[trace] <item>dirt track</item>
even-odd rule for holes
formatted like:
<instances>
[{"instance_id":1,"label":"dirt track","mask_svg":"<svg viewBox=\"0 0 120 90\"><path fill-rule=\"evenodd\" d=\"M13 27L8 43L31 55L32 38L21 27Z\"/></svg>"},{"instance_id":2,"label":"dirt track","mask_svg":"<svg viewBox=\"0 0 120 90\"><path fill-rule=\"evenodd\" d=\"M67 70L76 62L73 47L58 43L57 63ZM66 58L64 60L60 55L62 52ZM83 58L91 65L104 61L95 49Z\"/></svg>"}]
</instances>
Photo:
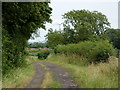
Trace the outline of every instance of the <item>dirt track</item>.
<instances>
[{"instance_id":1,"label":"dirt track","mask_svg":"<svg viewBox=\"0 0 120 90\"><path fill-rule=\"evenodd\" d=\"M50 69L50 70L53 74L56 81L60 83L62 86L61 88L77 88L77 84L76 86L74 79L73 81L73 78L70 77L69 73L65 71L62 67L52 64L45 62L34 62L33 64L36 68L36 73L34 77L33 76L33 80L31 80L31 82L25 87L28 88L39 88L40 85L44 76L45 71L40 65L40 63L45 65L46 67Z\"/></svg>"}]
</instances>

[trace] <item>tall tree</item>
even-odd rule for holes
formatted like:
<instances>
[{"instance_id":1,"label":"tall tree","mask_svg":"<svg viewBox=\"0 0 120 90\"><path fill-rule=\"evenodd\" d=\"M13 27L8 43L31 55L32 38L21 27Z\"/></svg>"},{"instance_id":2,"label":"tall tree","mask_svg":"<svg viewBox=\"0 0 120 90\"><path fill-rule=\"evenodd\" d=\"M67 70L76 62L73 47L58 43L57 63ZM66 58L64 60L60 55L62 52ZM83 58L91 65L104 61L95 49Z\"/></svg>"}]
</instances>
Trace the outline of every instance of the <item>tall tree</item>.
<instances>
[{"instance_id":1,"label":"tall tree","mask_svg":"<svg viewBox=\"0 0 120 90\"><path fill-rule=\"evenodd\" d=\"M2 5L2 17L3 33L2 38L3 36L3 50L2 48L3 54L3 74L8 70L11 68L17 67L21 65L24 61L23 57L25 54L25 48L27 44L27 40L30 38L32 33L36 33L38 28L42 28L45 29L45 23L47 22L51 22L50 16L52 9L53 8L49 7L49 3L45 2L3 2Z\"/></svg>"},{"instance_id":2,"label":"tall tree","mask_svg":"<svg viewBox=\"0 0 120 90\"><path fill-rule=\"evenodd\" d=\"M64 31L66 39L70 40L69 41L69 42L74 43L81 41L88 40L93 37L97 35L100 35L105 32L105 30L109 28L110 24L108 21L106 16L99 12L95 11L91 12L87 10L75 10L68 12L63 15L63 19L65 19L63 26L64 26Z\"/></svg>"}]
</instances>

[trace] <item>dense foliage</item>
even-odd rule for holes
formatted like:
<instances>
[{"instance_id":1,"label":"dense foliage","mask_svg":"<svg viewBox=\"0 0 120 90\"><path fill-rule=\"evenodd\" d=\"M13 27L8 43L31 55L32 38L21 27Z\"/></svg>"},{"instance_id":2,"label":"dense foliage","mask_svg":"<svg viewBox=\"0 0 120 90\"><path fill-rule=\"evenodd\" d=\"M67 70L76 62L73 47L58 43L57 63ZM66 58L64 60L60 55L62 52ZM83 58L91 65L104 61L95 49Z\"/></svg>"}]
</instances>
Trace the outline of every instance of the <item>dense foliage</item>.
<instances>
[{"instance_id":1,"label":"dense foliage","mask_svg":"<svg viewBox=\"0 0 120 90\"><path fill-rule=\"evenodd\" d=\"M45 59L46 59L51 52L51 50L43 50L39 51L38 55L38 59L42 59L40 60Z\"/></svg>"},{"instance_id":2,"label":"dense foliage","mask_svg":"<svg viewBox=\"0 0 120 90\"><path fill-rule=\"evenodd\" d=\"M77 44L60 45L57 46L54 51L56 54L61 53L59 54L71 55L73 54L78 55L82 58L85 59L85 57L88 61L89 62L91 63L92 62L107 61L109 57L109 56L114 55L115 50L114 49L112 45L107 41L98 41L94 42L90 41L84 41L86 42L81 42Z\"/></svg>"},{"instance_id":3,"label":"dense foliage","mask_svg":"<svg viewBox=\"0 0 120 90\"><path fill-rule=\"evenodd\" d=\"M16 43L11 40L9 35L8 35L6 30L3 30L2 34L3 33L2 45L3 43L2 50L2 64L3 74L4 74L9 70L12 68L21 66L21 63L22 65L24 61L23 60L24 56L23 58L24 54L25 51L23 50L20 51L20 49L16 47L18 46L15 44Z\"/></svg>"},{"instance_id":4,"label":"dense foliage","mask_svg":"<svg viewBox=\"0 0 120 90\"><path fill-rule=\"evenodd\" d=\"M50 17L51 12L51 8L49 7L48 3L44 2L39 2L41 3L35 2L24 2L26 3L20 2L13 2L9 3L5 2L2 5L2 13L3 19L2 24L3 22L3 29L4 27L13 38L18 36L15 34L18 34L27 39L29 39L31 35L31 34L36 32L36 29L41 28L45 29L45 25L43 25L47 22L51 22Z\"/></svg>"},{"instance_id":5,"label":"dense foliage","mask_svg":"<svg viewBox=\"0 0 120 90\"><path fill-rule=\"evenodd\" d=\"M38 28L42 28L45 29L45 23L47 22L51 22L50 16L51 12L52 9L49 6L47 2L39 2L41 3L35 2L3 2L2 5L2 18L3 32L2 36L3 40L2 39L3 44L2 49L3 54L2 57L3 58L2 61L3 74L4 74L11 69L16 68L14 67L18 67L22 65L23 65L24 60L23 58L25 54L25 48L27 45L27 41L31 36L32 33L36 33L36 32Z\"/></svg>"}]
</instances>

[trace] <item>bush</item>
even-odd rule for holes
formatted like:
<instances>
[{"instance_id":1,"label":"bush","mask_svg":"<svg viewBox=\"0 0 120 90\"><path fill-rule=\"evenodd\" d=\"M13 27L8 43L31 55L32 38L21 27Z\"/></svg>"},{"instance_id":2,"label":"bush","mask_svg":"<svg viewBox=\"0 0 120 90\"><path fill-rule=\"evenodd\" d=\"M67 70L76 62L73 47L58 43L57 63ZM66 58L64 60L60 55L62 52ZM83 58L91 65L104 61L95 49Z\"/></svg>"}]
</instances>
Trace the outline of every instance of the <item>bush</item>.
<instances>
[{"instance_id":1,"label":"bush","mask_svg":"<svg viewBox=\"0 0 120 90\"><path fill-rule=\"evenodd\" d=\"M51 52L51 50L42 50L40 51L39 51L38 55L38 59L46 59Z\"/></svg>"},{"instance_id":2,"label":"bush","mask_svg":"<svg viewBox=\"0 0 120 90\"><path fill-rule=\"evenodd\" d=\"M90 41L84 41L86 42L81 42L77 44L60 45L57 46L54 51L56 55L57 53L69 55L74 54L81 56L81 58L87 58L89 62L95 62L104 61L108 61L109 56L114 55L115 50L111 44L107 41L98 41L94 42Z\"/></svg>"}]
</instances>

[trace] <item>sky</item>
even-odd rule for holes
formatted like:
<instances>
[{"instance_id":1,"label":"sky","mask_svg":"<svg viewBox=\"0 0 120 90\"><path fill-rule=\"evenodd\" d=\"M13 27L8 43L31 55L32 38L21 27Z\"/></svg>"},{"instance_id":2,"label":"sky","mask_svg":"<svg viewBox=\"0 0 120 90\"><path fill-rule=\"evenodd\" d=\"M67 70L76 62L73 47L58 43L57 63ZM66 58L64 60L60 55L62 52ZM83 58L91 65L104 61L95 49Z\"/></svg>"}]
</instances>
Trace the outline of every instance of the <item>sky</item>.
<instances>
[{"instance_id":1,"label":"sky","mask_svg":"<svg viewBox=\"0 0 120 90\"><path fill-rule=\"evenodd\" d=\"M63 21L62 16L63 14L68 12L69 11L74 10L78 10L85 9L91 11L97 11L102 13L107 16L108 20L111 24L111 28L113 28L117 29L118 27L118 1L120 0L51 0L50 7L52 7L53 10L52 11L51 18L53 22L51 24L47 23L46 25L46 29L48 30L39 29L38 32L40 34L39 37L34 38L36 39L29 39L28 43L29 42L42 42L46 41L44 36L47 34L49 28L57 29L57 31L60 27L61 28L63 27L60 25Z\"/></svg>"}]
</instances>

